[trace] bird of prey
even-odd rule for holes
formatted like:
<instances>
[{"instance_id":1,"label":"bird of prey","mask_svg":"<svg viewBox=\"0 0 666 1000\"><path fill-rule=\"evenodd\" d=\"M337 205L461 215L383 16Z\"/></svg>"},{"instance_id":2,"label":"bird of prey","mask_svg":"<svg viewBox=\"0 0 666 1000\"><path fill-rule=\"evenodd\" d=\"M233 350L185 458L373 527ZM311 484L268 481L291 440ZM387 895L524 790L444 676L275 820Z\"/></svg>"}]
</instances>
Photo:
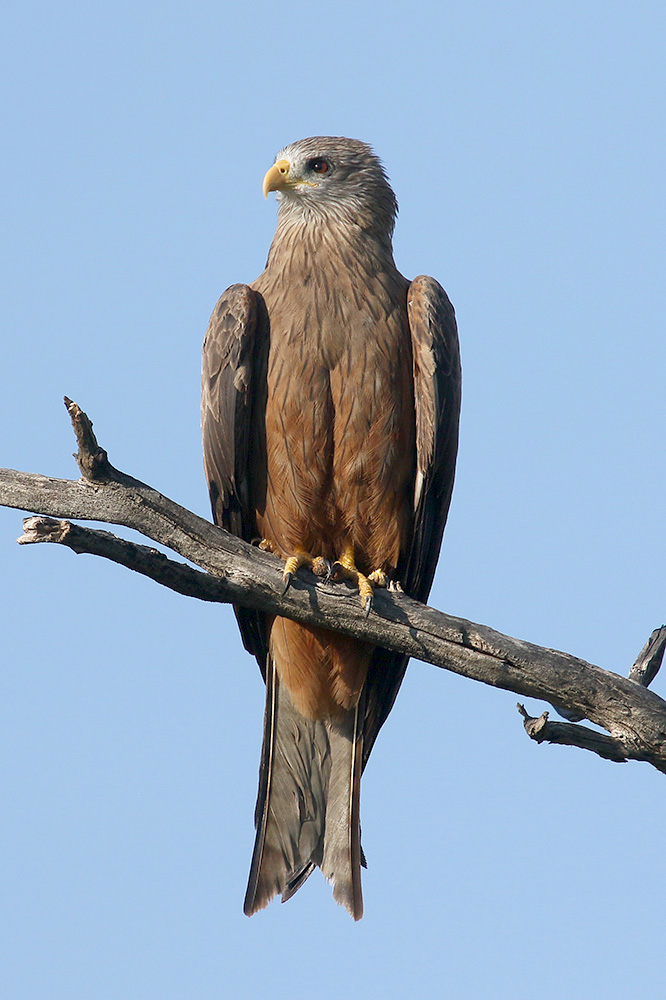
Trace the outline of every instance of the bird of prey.
<instances>
[{"instance_id":1,"label":"bird of prey","mask_svg":"<svg viewBox=\"0 0 666 1000\"><path fill-rule=\"evenodd\" d=\"M366 609L371 606L373 586L397 585L420 601L428 598L453 488L461 388L459 352L454 310L443 288L432 278L422 275L409 282L396 268L391 244L398 204L380 160L366 143L341 137L312 137L284 147L264 177L263 191L277 193L279 219L264 272L250 285L234 284L224 292L213 311L203 347L202 424L205 469L215 523L248 541L256 540L283 559L286 586L300 567L352 580ZM279 893L288 900L318 865L333 887L333 896L357 920L363 913L360 866L366 864L360 842L360 777L376 738L393 705L409 658L343 635L239 607L235 609L245 648L256 656L266 684L266 707L255 822L256 838L244 910L250 916Z\"/></svg>"}]
</instances>

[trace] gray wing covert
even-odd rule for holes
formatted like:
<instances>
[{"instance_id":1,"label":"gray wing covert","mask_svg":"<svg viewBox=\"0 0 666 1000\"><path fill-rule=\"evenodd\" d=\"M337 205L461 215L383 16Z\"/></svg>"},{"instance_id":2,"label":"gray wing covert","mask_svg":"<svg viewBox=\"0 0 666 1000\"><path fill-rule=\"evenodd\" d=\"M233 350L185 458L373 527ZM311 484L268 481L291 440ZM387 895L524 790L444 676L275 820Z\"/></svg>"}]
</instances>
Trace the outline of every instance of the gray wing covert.
<instances>
[{"instance_id":1,"label":"gray wing covert","mask_svg":"<svg viewBox=\"0 0 666 1000\"><path fill-rule=\"evenodd\" d=\"M454 309L444 290L435 279L420 275L411 284L408 291L408 319L412 342L417 456L414 490L414 510L410 542L398 565L398 577L405 592L421 601L426 601L432 584L453 488L458 441L458 429L461 400L461 371L458 338ZM378 648L369 667L364 735L364 763L366 762L378 733L394 704L409 658Z\"/></svg>"},{"instance_id":2,"label":"gray wing covert","mask_svg":"<svg viewBox=\"0 0 666 1000\"><path fill-rule=\"evenodd\" d=\"M237 284L229 287L220 298L213 311L204 341L202 356L202 389L201 412L204 464L214 522L236 535L250 542L256 532L249 496L251 471L251 451L253 416L256 407L257 385L260 380L258 360L261 354L260 319L260 299L257 293L247 285ZM257 613L235 608L244 644L249 651L255 654L263 671L265 667L265 645L263 625Z\"/></svg>"}]
</instances>

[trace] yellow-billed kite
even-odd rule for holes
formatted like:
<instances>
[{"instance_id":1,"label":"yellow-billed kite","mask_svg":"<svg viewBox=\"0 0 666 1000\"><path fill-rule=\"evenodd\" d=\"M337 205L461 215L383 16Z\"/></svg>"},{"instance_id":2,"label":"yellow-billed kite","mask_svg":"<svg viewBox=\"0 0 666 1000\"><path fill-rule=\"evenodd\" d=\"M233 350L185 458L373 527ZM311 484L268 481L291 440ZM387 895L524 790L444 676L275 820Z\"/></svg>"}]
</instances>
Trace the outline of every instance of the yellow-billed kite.
<instances>
[{"instance_id":1,"label":"yellow-billed kite","mask_svg":"<svg viewBox=\"0 0 666 1000\"><path fill-rule=\"evenodd\" d=\"M391 247L397 204L382 165L367 144L346 138L314 137L283 148L264 180L264 193L276 191L279 204L277 228L264 273L251 285L234 284L222 295L212 315L203 350L202 422L205 466L215 522L248 541L256 538L284 559L286 584L301 565L321 572L324 565L357 584L362 602L369 608L373 587L394 581L415 598L425 601L431 586L453 486L461 389L459 351L453 306L437 281L423 275L410 282L396 270ZM358 920L362 915L359 779L379 730L389 714L406 669L408 658L342 635L236 607L244 645L257 658L266 682L266 711L255 822L257 833L245 905L248 916L266 905L277 892L289 899L317 865L333 884L333 896Z\"/></svg>"}]
</instances>

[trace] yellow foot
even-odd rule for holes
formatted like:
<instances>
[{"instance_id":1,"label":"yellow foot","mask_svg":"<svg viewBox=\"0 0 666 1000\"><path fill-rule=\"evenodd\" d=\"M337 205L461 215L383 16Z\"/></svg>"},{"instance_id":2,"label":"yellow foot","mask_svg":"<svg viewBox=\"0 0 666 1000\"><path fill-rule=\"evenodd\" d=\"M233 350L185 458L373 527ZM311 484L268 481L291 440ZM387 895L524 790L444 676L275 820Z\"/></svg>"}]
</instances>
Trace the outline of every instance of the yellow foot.
<instances>
[{"instance_id":1,"label":"yellow foot","mask_svg":"<svg viewBox=\"0 0 666 1000\"><path fill-rule=\"evenodd\" d=\"M283 595L287 592L292 581L293 576L299 568L305 567L318 576L329 578L331 571L330 563L322 556L313 557L308 553L302 550L298 550L295 554L286 558L283 574L283 580L285 584Z\"/></svg>"},{"instance_id":2,"label":"yellow foot","mask_svg":"<svg viewBox=\"0 0 666 1000\"><path fill-rule=\"evenodd\" d=\"M347 579L357 584L361 604L365 611L367 618L372 607L374 592L374 586L381 587L386 587L390 584L388 576L382 569L376 569L367 577L356 569L352 547L348 545L332 568L332 575L337 579Z\"/></svg>"},{"instance_id":3,"label":"yellow foot","mask_svg":"<svg viewBox=\"0 0 666 1000\"><path fill-rule=\"evenodd\" d=\"M375 569L368 577L369 581L376 586L382 588L386 588L390 586L390 581L388 576L382 569Z\"/></svg>"}]
</instances>

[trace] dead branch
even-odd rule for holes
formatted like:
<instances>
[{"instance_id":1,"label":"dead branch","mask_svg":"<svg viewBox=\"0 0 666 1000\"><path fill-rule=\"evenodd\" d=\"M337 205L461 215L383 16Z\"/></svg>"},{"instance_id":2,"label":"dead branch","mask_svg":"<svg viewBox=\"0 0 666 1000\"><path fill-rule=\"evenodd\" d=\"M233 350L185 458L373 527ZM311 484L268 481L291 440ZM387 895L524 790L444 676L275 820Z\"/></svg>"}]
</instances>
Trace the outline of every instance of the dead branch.
<instances>
[{"instance_id":1,"label":"dead branch","mask_svg":"<svg viewBox=\"0 0 666 1000\"><path fill-rule=\"evenodd\" d=\"M653 631L629 672L629 679L648 687L660 669L666 647L666 626L661 626Z\"/></svg>"},{"instance_id":2,"label":"dead branch","mask_svg":"<svg viewBox=\"0 0 666 1000\"><path fill-rule=\"evenodd\" d=\"M77 482L0 469L0 504L49 516L28 518L20 543L55 542L78 552L102 556L141 573L182 594L204 600L243 605L345 633L406 654L482 682L550 703L569 720L587 719L609 731L610 738L581 726L530 719L525 712L530 737L591 749L610 760L643 759L666 773L666 702L646 688L660 665L666 643L666 626L654 632L632 669L630 679L602 669L573 656L506 636L487 627L444 614L394 591L378 590L368 619L353 590L345 583L325 582L301 571L284 595L281 563L275 556L249 545L113 467L96 441L91 422L75 403L65 399L79 444L76 458L83 477ZM150 547L127 541L109 532L86 528L51 518L100 521L132 528L199 567L198 571Z\"/></svg>"},{"instance_id":3,"label":"dead branch","mask_svg":"<svg viewBox=\"0 0 666 1000\"><path fill-rule=\"evenodd\" d=\"M616 762L625 762L630 758L637 759L632 747L625 745L622 741L586 727L569 723L551 722L547 711L537 718L529 716L523 705L519 703L517 708L524 720L524 727L529 737L538 743L547 742L554 744L567 745L589 750L608 760Z\"/></svg>"}]
</instances>

